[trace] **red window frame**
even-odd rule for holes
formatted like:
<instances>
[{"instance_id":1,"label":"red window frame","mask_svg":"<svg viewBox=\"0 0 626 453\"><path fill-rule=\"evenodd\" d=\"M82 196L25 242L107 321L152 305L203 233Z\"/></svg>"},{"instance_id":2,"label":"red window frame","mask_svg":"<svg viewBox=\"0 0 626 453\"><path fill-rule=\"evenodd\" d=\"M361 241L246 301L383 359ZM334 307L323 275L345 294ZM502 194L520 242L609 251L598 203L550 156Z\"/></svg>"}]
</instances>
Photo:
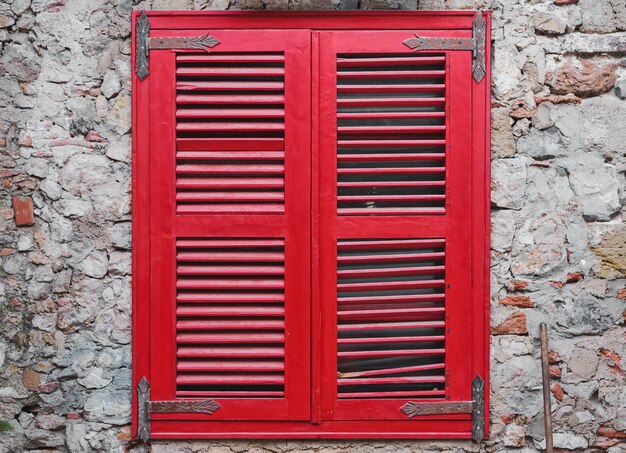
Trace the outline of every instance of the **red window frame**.
<instances>
[{"instance_id":1,"label":"red window frame","mask_svg":"<svg viewBox=\"0 0 626 453\"><path fill-rule=\"evenodd\" d=\"M453 333L447 341L462 344L469 339L460 333L466 325L474 335L470 347L446 356L446 368L452 371L448 394L451 401L471 401L470 382L476 373L485 380L485 436L488 428L489 298L489 178L490 70L479 84L471 79L471 51L447 51L448 107L470 116L454 115L448 139L458 149L463 144L469 158L451 157L445 173L450 189L443 223L428 216L337 217L336 206L335 161L336 138L334 126L335 98L327 93L334 88L333 59L339 52L411 52L400 43L418 30L428 37L470 37L475 11L421 12L181 12L149 11L150 36L165 37L203 34L209 31L221 40L219 51L229 51L229 35L235 43L232 51L271 50L306 47L298 63L299 73L291 72L286 63L286 82L307 74L287 96L299 99L299 112L284 121L295 121L284 140L302 144L285 152L286 181L292 180L294 185L285 187L286 216L221 216L181 218L174 213L174 158L151 151L163 146L175 150L173 128L153 127L149 124L174 124L175 60L170 50L150 51L150 75L142 81L133 73L133 386L145 376L150 380L153 401L174 399L175 363L175 316L171 316L175 273L175 236L183 231L186 236L287 237L301 245L286 252L286 273L293 266L291 290L305 301L304 312L287 314L293 321L291 333L298 338L287 347L287 357L300 372L286 376L286 394L292 392L291 402L250 399L229 410L228 404L213 414L152 414L151 438L471 438L471 418L469 414L423 415L408 419L398 408L398 401L336 400L336 241L341 238L372 238L443 237L455 244L465 244L464 256L451 258L447 271L460 271L446 297L470 296L471 304L456 307L448 314L447 323ZM137 434L137 394L133 394L133 432ZM135 27L140 11L133 12L133 50L136 42ZM490 12L484 12L488 33L490 37ZM384 222L393 222L394 229L382 229ZM487 44L485 58L488 63L491 54Z\"/></svg>"}]
</instances>

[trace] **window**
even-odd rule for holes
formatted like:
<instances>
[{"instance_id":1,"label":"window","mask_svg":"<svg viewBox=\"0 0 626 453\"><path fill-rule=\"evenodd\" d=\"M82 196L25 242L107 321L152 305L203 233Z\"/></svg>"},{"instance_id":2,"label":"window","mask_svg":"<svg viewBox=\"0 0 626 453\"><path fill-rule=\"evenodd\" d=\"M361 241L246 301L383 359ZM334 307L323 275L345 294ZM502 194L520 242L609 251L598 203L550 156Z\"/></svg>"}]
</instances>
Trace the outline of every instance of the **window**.
<instances>
[{"instance_id":1,"label":"window","mask_svg":"<svg viewBox=\"0 0 626 453\"><path fill-rule=\"evenodd\" d=\"M405 438L481 438L485 431L488 370L488 177L489 71L481 62L490 55L484 47L487 13L464 12L284 13L151 12L134 14L133 135L133 199L134 233L133 258L134 426L141 438L378 437Z\"/></svg>"}]
</instances>

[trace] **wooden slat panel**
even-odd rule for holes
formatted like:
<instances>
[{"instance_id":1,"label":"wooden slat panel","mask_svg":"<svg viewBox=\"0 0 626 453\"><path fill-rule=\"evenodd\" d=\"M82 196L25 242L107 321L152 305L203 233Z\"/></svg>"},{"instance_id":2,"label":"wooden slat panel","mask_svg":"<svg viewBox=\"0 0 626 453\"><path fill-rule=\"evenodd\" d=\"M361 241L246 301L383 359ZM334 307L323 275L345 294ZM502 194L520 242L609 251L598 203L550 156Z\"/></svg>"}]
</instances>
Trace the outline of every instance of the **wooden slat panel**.
<instances>
[{"instance_id":1,"label":"wooden slat panel","mask_svg":"<svg viewBox=\"0 0 626 453\"><path fill-rule=\"evenodd\" d=\"M240 81L185 81L176 83L176 89L183 91L190 91L199 90L206 91L210 90L217 91L276 91L284 89L284 83L280 82L262 82Z\"/></svg>"},{"instance_id":2,"label":"wooden slat panel","mask_svg":"<svg viewBox=\"0 0 626 453\"><path fill-rule=\"evenodd\" d=\"M177 363L177 370L189 372L194 371L235 372L277 372L284 371L284 363L281 361L222 361L208 360L206 361L187 361Z\"/></svg>"},{"instance_id":3,"label":"wooden slat panel","mask_svg":"<svg viewBox=\"0 0 626 453\"><path fill-rule=\"evenodd\" d=\"M198 118L203 119L226 118L284 118L284 109L270 108L216 108L212 109L196 108L180 108L176 110L176 118Z\"/></svg>"},{"instance_id":4,"label":"wooden slat panel","mask_svg":"<svg viewBox=\"0 0 626 453\"><path fill-rule=\"evenodd\" d=\"M190 66L192 67L179 67L176 72L177 76L196 77L204 77L208 76L217 77L232 77L241 76L256 77L279 76L284 76L284 68L280 67L204 67Z\"/></svg>"},{"instance_id":5,"label":"wooden slat panel","mask_svg":"<svg viewBox=\"0 0 626 453\"><path fill-rule=\"evenodd\" d=\"M387 65L391 66L412 65L424 65L441 64L445 62L445 56L413 56L409 57L405 56L399 57L390 57L373 57L337 58L337 68L369 66L378 66L383 67Z\"/></svg>"},{"instance_id":6,"label":"wooden slat panel","mask_svg":"<svg viewBox=\"0 0 626 453\"><path fill-rule=\"evenodd\" d=\"M211 95L185 94L181 94L176 97L177 104L185 104L189 105L204 104L223 104L227 105L240 104L265 105L266 104L284 104L284 95L280 94L268 94L264 95L248 94Z\"/></svg>"},{"instance_id":7,"label":"wooden slat panel","mask_svg":"<svg viewBox=\"0 0 626 453\"><path fill-rule=\"evenodd\" d=\"M232 178L177 178L176 183L176 187L182 189L213 189L217 190L230 189L274 189L284 187L284 178L242 178L234 177Z\"/></svg>"},{"instance_id":8,"label":"wooden slat panel","mask_svg":"<svg viewBox=\"0 0 626 453\"><path fill-rule=\"evenodd\" d=\"M273 358L284 358L284 347L179 347L177 353L177 357L182 358L211 358L215 357L232 358L258 358L262 357Z\"/></svg>"},{"instance_id":9,"label":"wooden slat panel","mask_svg":"<svg viewBox=\"0 0 626 453\"><path fill-rule=\"evenodd\" d=\"M280 138L260 138L177 138L176 143L178 151L239 151L243 150L256 151L284 151L284 140Z\"/></svg>"}]
</instances>

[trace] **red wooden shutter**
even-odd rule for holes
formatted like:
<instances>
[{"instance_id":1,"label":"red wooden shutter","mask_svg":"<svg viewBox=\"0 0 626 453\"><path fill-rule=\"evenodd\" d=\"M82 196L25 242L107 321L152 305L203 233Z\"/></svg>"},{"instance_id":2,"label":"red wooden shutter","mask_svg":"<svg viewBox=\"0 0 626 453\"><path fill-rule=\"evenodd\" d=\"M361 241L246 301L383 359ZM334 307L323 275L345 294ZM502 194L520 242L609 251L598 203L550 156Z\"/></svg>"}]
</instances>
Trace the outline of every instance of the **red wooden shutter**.
<instances>
[{"instance_id":1,"label":"red wooden shutter","mask_svg":"<svg viewBox=\"0 0 626 453\"><path fill-rule=\"evenodd\" d=\"M300 420L309 416L310 288L309 284L310 222L309 116L310 112L310 39L306 31L252 31L212 30L207 32L220 42L211 52L156 50L150 51L149 100L149 124L151 288L150 304L151 352L148 376L152 401L213 400L221 407L213 413L152 413L154 435L171 425L160 425L158 421L189 420ZM153 36L188 35L192 32L154 31ZM192 34L204 35L207 31L196 30Z\"/></svg>"},{"instance_id":2,"label":"red wooden shutter","mask_svg":"<svg viewBox=\"0 0 626 453\"><path fill-rule=\"evenodd\" d=\"M472 101L471 52L413 52L402 43L415 31L320 32L320 128L323 132L320 143L320 284L322 315L322 420L410 420L400 408L409 402L471 401L472 354L471 303L467 300L471 290L471 217ZM421 430L415 419L441 419L441 430L470 430L470 414L416 416L412 425L402 425L408 432ZM471 37L467 31L436 33L426 31L419 36Z\"/></svg>"}]
</instances>

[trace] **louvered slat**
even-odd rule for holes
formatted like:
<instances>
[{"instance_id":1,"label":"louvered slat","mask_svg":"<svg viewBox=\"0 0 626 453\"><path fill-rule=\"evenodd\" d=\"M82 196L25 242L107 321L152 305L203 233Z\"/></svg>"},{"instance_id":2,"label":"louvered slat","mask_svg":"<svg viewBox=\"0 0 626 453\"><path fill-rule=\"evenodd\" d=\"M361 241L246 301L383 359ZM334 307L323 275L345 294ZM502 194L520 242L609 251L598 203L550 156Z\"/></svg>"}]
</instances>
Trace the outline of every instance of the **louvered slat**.
<instances>
[{"instance_id":1,"label":"louvered slat","mask_svg":"<svg viewBox=\"0 0 626 453\"><path fill-rule=\"evenodd\" d=\"M176 84L176 125L177 143L176 166L176 197L177 215L240 214L284 214L284 185L285 84L284 55L276 53L258 54L242 53L216 54L207 55L177 55Z\"/></svg>"},{"instance_id":2,"label":"louvered slat","mask_svg":"<svg viewBox=\"0 0 626 453\"><path fill-rule=\"evenodd\" d=\"M337 362L338 366L337 389L339 398L407 398L411 397L440 398L445 396L445 239L347 239L338 241L337 272Z\"/></svg>"},{"instance_id":3,"label":"louvered slat","mask_svg":"<svg viewBox=\"0 0 626 453\"><path fill-rule=\"evenodd\" d=\"M284 291L284 239L216 238L206 239L177 239L177 305L176 309L177 327L177 397L282 397L284 393L285 370Z\"/></svg>"},{"instance_id":4,"label":"louvered slat","mask_svg":"<svg viewBox=\"0 0 626 453\"><path fill-rule=\"evenodd\" d=\"M337 61L337 205L338 215L436 215L445 213L446 135L446 80L445 55L405 55L368 56L340 55Z\"/></svg>"}]
</instances>

